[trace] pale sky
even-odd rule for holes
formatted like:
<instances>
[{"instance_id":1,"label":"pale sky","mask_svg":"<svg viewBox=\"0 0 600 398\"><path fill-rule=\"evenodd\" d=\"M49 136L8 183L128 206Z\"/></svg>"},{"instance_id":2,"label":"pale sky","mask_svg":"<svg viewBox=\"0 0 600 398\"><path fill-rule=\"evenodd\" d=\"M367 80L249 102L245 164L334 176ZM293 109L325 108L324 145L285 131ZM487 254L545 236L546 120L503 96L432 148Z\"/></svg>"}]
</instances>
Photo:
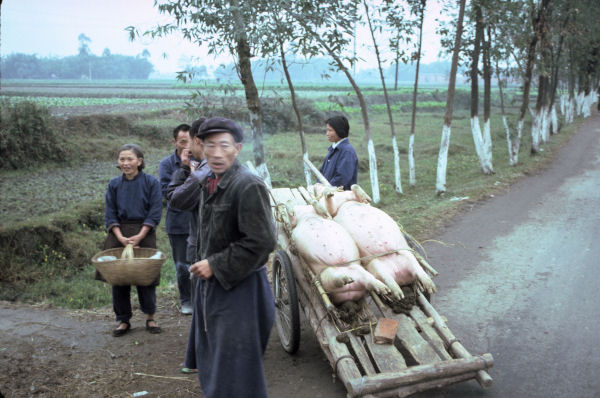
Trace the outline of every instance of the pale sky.
<instances>
[{"instance_id":1,"label":"pale sky","mask_svg":"<svg viewBox=\"0 0 600 398\"><path fill-rule=\"evenodd\" d=\"M227 63L231 60L225 56L215 60L207 55L207 49L190 43L175 35L165 39L144 39L130 42L125 27L132 25L142 31L160 23L166 23L169 17L160 14L154 6L154 0L3 0L1 7L1 23L0 54L4 56L13 53L36 54L41 57L74 55L78 53L78 37L82 32L91 39L89 46L93 54L100 55L106 47L114 54L137 55L147 48L151 55L150 60L160 74L169 74L183 69L187 63L188 57L200 57L205 65ZM435 18L440 15L438 2L429 0L424 32L424 63L437 61L440 46L439 39L435 33ZM371 53L361 45L361 38L366 45L371 43L369 33L359 31L359 55L366 59L374 59ZM375 66L365 64L357 64L358 69Z\"/></svg>"}]
</instances>

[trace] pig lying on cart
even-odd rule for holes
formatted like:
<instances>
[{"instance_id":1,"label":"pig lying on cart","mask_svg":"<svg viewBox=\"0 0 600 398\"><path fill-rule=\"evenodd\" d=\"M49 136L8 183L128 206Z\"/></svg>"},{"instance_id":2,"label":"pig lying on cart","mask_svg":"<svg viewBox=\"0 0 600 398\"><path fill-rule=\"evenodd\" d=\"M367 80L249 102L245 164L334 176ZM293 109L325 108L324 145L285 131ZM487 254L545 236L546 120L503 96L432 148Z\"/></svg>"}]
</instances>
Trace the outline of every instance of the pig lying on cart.
<instances>
[{"instance_id":1,"label":"pig lying on cart","mask_svg":"<svg viewBox=\"0 0 600 398\"><path fill-rule=\"evenodd\" d=\"M362 299L369 290L391 299L401 300L404 296L400 286L407 285L417 282L421 289L431 295L435 290L435 284L420 265L408 244L398 224L386 213L370 205L368 196L359 186L354 185L351 191L342 191L316 183L312 188L314 195L321 200L311 205L295 205L288 208L289 220L292 231L292 240L300 256L320 279L322 285L335 304Z\"/></svg>"},{"instance_id":2,"label":"pig lying on cart","mask_svg":"<svg viewBox=\"0 0 600 398\"><path fill-rule=\"evenodd\" d=\"M419 252L419 246L385 213L368 204L368 197L357 187L345 192L317 185L309 192L305 187L271 189L274 216L277 222L279 249L273 254L272 279L277 308L276 325L282 346L290 355L298 351L300 340L300 308L304 314L333 370L333 374L340 377L350 397L371 396L375 397L394 396L403 397L422 391L468 380L475 379L484 387L492 386L492 379L486 371L494 364L491 354L472 356L453 334L425 296L436 288L428 274L436 275ZM419 287L412 291L416 300L410 308L397 312L395 304L403 294L400 285L409 300L406 282ZM390 337L389 333L377 333L379 324L389 324L396 321L397 328L392 337L382 344L378 337ZM360 308L353 313L357 323L352 321L348 307ZM416 251L409 250L408 242Z\"/></svg>"}]
</instances>

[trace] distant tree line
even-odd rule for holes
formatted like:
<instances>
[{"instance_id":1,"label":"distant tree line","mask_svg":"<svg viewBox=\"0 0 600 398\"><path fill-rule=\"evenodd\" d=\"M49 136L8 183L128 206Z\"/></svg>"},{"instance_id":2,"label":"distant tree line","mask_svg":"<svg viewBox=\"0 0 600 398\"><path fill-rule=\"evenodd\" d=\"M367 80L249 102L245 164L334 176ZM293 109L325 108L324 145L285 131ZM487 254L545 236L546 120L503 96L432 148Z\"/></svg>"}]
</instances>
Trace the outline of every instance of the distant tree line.
<instances>
[{"instance_id":1,"label":"distant tree line","mask_svg":"<svg viewBox=\"0 0 600 398\"><path fill-rule=\"evenodd\" d=\"M101 56L85 53L81 53L77 55L62 57L39 57L35 55L16 53L2 57L0 63L1 77L7 79L132 79L147 79L149 74L155 69L145 55L131 56L112 54L106 48Z\"/></svg>"},{"instance_id":2,"label":"distant tree line","mask_svg":"<svg viewBox=\"0 0 600 398\"><path fill-rule=\"evenodd\" d=\"M341 71L331 70L330 61L323 57L314 57L308 60L295 57L290 54L288 62L288 69L295 82L318 82L323 78L332 83L347 83L347 78ZM446 83L450 72L450 61L438 61L421 65L421 81L429 83ZM268 59L252 60L252 70L258 81L274 81L283 80L283 74L279 65ZM386 79L393 82L396 76L399 82L413 82L415 78L415 67L409 64L400 64L398 67L391 65L383 71ZM222 65L214 71L214 77L222 82L233 81L240 81L235 64L231 63L226 65ZM365 83L379 84L380 80L378 69L374 66L369 68L361 69L356 72L356 80ZM194 73L194 78L207 78L205 70L201 73L191 68L185 69Z\"/></svg>"}]
</instances>

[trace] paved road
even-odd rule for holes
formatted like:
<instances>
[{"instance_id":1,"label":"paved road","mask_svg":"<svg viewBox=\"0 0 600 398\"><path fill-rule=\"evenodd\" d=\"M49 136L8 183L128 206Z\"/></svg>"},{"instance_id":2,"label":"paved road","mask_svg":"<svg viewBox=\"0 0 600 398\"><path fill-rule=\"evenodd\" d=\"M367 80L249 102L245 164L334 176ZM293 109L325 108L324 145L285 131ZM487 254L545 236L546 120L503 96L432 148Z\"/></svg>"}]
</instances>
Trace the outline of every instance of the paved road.
<instances>
[{"instance_id":1,"label":"paved road","mask_svg":"<svg viewBox=\"0 0 600 398\"><path fill-rule=\"evenodd\" d=\"M437 239L452 246L444 247L433 242L425 244L431 263L436 265L441 275L437 280L440 292L434 299L434 305L439 312L447 315L451 329L473 353L491 352L496 362L490 373L494 379L494 387L484 391L474 381L435 392L421 393L418 397L600 397L600 277L598 273L600 262L600 116L596 114L583 124L580 130L558 154L556 159L548 169L513 186L508 192L472 209L440 234Z\"/></svg>"}]
</instances>

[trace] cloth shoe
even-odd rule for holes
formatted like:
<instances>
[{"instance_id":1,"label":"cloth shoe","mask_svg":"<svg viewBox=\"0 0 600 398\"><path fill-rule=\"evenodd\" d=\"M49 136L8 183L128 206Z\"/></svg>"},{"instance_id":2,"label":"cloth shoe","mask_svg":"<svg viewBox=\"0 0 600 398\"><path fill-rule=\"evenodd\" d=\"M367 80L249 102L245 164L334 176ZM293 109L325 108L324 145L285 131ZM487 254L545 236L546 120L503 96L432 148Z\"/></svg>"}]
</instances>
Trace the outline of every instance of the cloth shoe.
<instances>
[{"instance_id":1,"label":"cloth shoe","mask_svg":"<svg viewBox=\"0 0 600 398\"><path fill-rule=\"evenodd\" d=\"M183 304L180 311L182 315L191 315L193 312L193 310L190 304Z\"/></svg>"}]
</instances>

